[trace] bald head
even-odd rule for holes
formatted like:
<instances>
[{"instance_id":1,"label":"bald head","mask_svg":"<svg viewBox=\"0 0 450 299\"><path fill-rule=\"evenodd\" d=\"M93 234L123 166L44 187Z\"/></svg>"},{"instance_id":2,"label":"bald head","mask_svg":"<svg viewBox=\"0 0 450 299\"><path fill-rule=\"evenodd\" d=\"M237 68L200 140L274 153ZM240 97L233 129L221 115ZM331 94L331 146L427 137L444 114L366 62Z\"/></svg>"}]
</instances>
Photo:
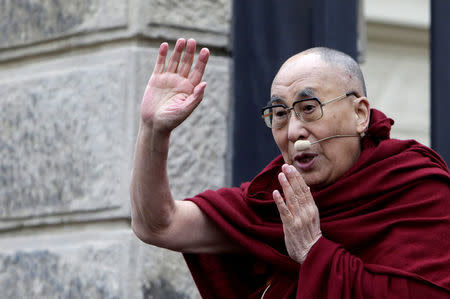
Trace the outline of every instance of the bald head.
<instances>
[{"instance_id":1,"label":"bald head","mask_svg":"<svg viewBox=\"0 0 450 299\"><path fill-rule=\"evenodd\" d=\"M291 62L295 60L300 59L304 56L310 54L314 54L318 55L325 64L337 72L341 78L343 84L347 85L349 89L353 89L361 95L366 97L367 95L366 87L364 77L360 68L359 64L350 56L340 51L324 47L316 47L304 51L297 54L288 59L283 65L282 67Z\"/></svg>"}]
</instances>

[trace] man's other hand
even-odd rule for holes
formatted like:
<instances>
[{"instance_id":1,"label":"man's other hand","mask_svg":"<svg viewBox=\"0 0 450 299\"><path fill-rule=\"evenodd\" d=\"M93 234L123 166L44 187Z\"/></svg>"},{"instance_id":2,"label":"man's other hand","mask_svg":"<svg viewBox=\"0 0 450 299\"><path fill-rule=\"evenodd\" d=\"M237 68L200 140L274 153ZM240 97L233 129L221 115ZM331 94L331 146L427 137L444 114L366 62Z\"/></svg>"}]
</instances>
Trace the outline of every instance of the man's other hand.
<instances>
[{"instance_id":1,"label":"man's other hand","mask_svg":"<svg viewBox=\"0 0 450 299\"><path fill-rule=\"evenodd\" d=\"M273 197L277 205L283 225L286 246L289 256L300 264L303 263L310 249L321 236L320 223L318 210L309 188L304 181L302 177L295 167L290 165L284 164L282 167L282 172L278 175L278 179L281 185L286 201L283 198L278 190L274 190Z\"/></svg>"}]
</instances>

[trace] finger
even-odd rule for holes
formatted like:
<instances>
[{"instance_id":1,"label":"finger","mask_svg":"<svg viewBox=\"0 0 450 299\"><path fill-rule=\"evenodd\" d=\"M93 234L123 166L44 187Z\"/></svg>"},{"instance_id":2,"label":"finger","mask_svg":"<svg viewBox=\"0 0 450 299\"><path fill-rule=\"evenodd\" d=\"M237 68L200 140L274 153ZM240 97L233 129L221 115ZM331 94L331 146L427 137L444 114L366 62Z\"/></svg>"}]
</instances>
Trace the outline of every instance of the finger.
<instances>
[{"instance_id":1,"label":"finger","mask_svg":"<svg viewBox=\"0 0 450 299\"><path fill-rule=\"evenodd\" d=\"M178 72L181 76L186 77L187 77L189 73L192 66L196 47L196 43L194 39L189 39L186 44L186 47L185 52L181 61L178 67Z\"/></svg>"},{"instance_id":2,"label":"finger","mask_svg":"<svg viewBox=\"0 0 450 299\"><path fill-rule=\"evenodd\" d=\"M286 177L293 191L296 200L296 204L303 204L305 201L304 195L303 191L300 186L296 176L297 172L294 166L286 164L282 165L282 170Z\"/></svg>"},{"instance_id":3,"label":"finger","mask_svg":"<svg viewBox=\"0 0 450 299\"><path fill-rule=\"evenodd\" d=\"M286 203L289 210L294 214L298 214L299 206L299 205L296 199L295 200L295 195L291 186L287 178L286 177L285 173L281 172L278 176L278 179L283 190L286 199Z\"/></svg>"},{"instance_id":4,"label":"finger","mask_svg":"<svg viewBox=\"0 0 450 299\"><path fill-rule=\"evenodd\" d=\"M295 167L291 165L294 177L296 182L296 186L298 186L302 192L304 196L305 201L310 203L314 203L315 204L314 200L312 196L310 188L306 183L302 176Z\"/></svg>"},{"instance_id":5,"label":"finger","mask_svg":"<svg viewBox=\"0 0 450 299\"><path fill-rule=\"evenodd\" d=\"M190 73L188 78L189 80L194 86L198 84L202 79L205 69L207 63L210 55L209 50L206 48L202 48L199 53L195 66L191 73Z\"/></svg>"},{"instance_id":6,"label":"finger","mask_svg":"<svg viewBox=\"0 0 450 299\"><path fill-rule=\"evenodd\" d=\"M289 219L292 216L281 195L279 191L278 190L274 190L273 193L273 198L277 206L278 210L280 214L281 220L282 218L283 223Z\"/></svg>"},{"instance_id":7,"label":"finger","mask_svg":"<svg viewBox=\"0 0 450 299\"><path fill-rule=\"evenodd\" d=\"M192 111L198 106L203 98L204 92L207 84L205 83L207 82L201 82L195 87L193 92L186 100L186 105L191 108L189 109Z\"/></svg>"},{"instance_id":8,"label":"finger","mask_svg":"<svg viewBox=\"0 0 450 299\"><path fill-rule=\"evenodd\" d=\"M178 39L176 43L172 54L170 58L167 70L167 72L170 72L175 73L177 70L181 55L182 55L182 52L185 46L185 39L181 38L179 39Z\"/></svg>"},{"instance_id":9,"label":"finger","mask_svg":"<svg viewBox=\"0 0 450 299\"><path fill-rule=\"evenodd\" d=\"M156 63L154 68L153 73L161 73L164 71L165 63L168 51L168 43L165 42L160 45L160 46L158 55Z\"/></svg>"},{"instance_id":10,"label":"finger","mask_svg":"<svg viewBox=\"0 0 450 299\"><path fill-rule=\"evenodd\" d=\"M201 83L197 85L194 89L193 94L194 99L196 102L200 102L203 98L204 92L206 88L206 82L201 82Z\"/></svg>"},{"instance_id":11,"label":"finger","mask_svg":"<svg viewBox=\"0 0 450 299\"><path fill-rule=\"evenodd\" d=\"M294 193L298 195L300 200L303 201L300 203L304 203L307 202L307 194L310 194L309 188L304 181L302 177L295 167L291 165L288 165L284 164L287 165L282 168L286 175L294 191Z\"/></svg>"},{"instance_id":12,"label":"finger","mask_svg":"<svg viewBox=\"0 0 450 299\"><path fill-rule=\"evenodd\" d=\"M302 192L303 196L302 198L303 204L301 208L302 214L301 212L301 216L305 221L305 223L312 223L306 227L308 227L307 234L310 240L314 239L317 231L320 231L320 225L319 214L318 209L310 191L310 189L307 185L300 173L291 165L292 174L294 178L295 183L297 192Z\"/></svg>"}]
</instances>

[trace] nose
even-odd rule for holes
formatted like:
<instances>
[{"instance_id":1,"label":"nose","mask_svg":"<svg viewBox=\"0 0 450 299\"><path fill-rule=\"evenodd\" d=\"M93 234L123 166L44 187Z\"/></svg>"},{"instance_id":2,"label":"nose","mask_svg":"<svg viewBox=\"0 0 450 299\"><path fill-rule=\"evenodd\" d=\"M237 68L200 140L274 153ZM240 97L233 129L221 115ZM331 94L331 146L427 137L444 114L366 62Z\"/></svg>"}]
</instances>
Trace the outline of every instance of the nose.
<instances>
[{"instance_id":1,"label":"nose","mask_svg":"<svg viewBox=\"0 0 450 299\"><path fill-rule=\"evenodd\" d=\"M303 121L298 119L295 113L295 111L291 110L290 112L288 126L288 140L294 143L298 140L306 140L310 134L306 127L306 123Z\"/></svg>"}]
</instances>

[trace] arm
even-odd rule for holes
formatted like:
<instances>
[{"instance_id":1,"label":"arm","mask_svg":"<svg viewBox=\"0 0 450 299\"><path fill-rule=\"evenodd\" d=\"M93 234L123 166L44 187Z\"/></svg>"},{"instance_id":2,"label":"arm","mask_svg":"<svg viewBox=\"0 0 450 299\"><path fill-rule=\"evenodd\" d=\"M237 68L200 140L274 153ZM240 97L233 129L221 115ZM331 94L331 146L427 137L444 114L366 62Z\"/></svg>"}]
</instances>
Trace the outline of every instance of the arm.
<instances>
[{"instance_id":1,"label":"arm","mask_svg":"<svg viewBox=\"0 0 450 299\"><path fill-rule=\"evenodd\" d=\"M194 203L186 201L174 201L171 194L167 172L167 161L171 131L184 121L198 105L202 99L206 83L201 81L210 52L206 49L201 50L195 67L191 70L196 46L194 40L188 40L178 39L166 70L164 69L168 48L168 43L161 44L156 64L144 94L141 106L141 121L136 144L130 192L131 198L131 205L132 227L135 233L142 241L161 247L184 252L207 252L228 251L234 248L226 238ZM186 50L181 60L181 55L186 45Z\"/></svg>"}]
</instances>

